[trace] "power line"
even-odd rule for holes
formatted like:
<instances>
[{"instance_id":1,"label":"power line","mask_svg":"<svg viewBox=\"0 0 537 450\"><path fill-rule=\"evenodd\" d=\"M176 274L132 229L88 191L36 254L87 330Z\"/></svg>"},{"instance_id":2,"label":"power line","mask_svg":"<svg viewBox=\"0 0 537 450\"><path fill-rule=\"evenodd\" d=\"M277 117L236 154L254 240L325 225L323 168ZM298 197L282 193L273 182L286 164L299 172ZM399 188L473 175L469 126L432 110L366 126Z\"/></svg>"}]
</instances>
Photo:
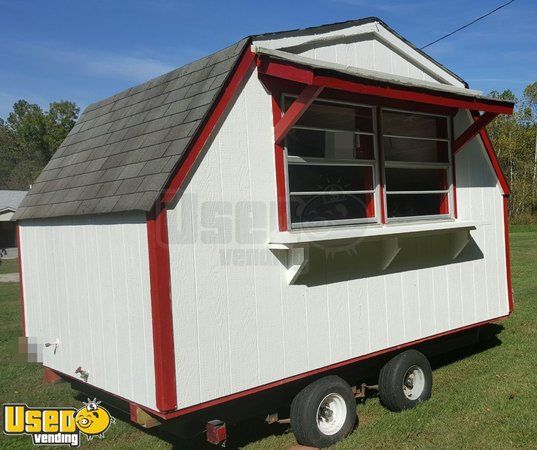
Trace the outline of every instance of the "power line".
<instances>
[{"instance_id":1,"label":"power line","mask_svg":"<svg viewBox=\"0 0 537 450\"><path fill-rule=\"evenodd\" d=\"M504 4L503 4L495 9L483 15L464 25L457 29L422 47L421 46L421 50L422 50L458 32L483 19L501 9L507 6L515 1L516 0L511 0Z\"/></svg>"}]
</instances>

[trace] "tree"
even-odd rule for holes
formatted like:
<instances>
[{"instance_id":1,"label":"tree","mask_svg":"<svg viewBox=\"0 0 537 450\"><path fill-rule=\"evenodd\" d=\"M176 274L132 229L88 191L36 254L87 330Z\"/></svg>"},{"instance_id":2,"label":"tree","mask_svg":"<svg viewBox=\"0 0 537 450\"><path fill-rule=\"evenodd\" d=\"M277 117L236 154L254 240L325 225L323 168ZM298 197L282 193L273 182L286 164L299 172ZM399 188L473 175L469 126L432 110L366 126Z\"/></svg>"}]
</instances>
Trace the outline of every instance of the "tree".
<instances>
[{"instance_id":1,"label":"tree","mask_svg":"<svg viewBox=\"0 0 537 450\"><path fill-rule=\"evenodd\" d=\"M494 91L490 93L492 97L515 101L515 113L511 116L502 115L498 117L487 127L502 167L507 177L513 192L509 207L511 216L525 221L534 219L537 214L537 81L527 86L523 92L523 97L519 101L509 89L501 93Z\"/></svg>"},{"instance_id":2,"label":"tree","mask_svg":"<svg viewBox=\"0 0 537 450\"><path fill-rule=\"evenodd\" d=\"M23 100L19 100L13 105L13 109L5 122L0 118L0 189L28 189L65 138L76 122L79 110L75 103L67 101L54 102L50 104L48 111L43 111L41 107Z\"/></svg>"},{"instance_id":3,"label":"tree","mask_svg":"<svg viewBox=\"0 0 537 450\"><path fill-rule=\"evenodd\" d=\"M48 112L44 112L38 105L30 104L24 100L20 100L13 105L13 112L9 114L7 121L7 127L11 130L30 147L40 153L43 157L45 161L48 161L75 124L78 117L79 109L73 102L65 101L51 103Z\"/></svg>"},{"instance_id":4,"label":"tree","mask_svg":"<svg viewBox=\"0 0 537 450\"><path fill-rule=\"evenodd\" d=\"M537 82L534 82L526 87L523 94L523 102L522 106L524 113L524 118L528 126L533 126L534 128L537 124ZM535 196L537 193L537 131L535 134L535 145L533 163L533 177L532 175L533 183L533 192Z\"/></svg>"}]
</instances>

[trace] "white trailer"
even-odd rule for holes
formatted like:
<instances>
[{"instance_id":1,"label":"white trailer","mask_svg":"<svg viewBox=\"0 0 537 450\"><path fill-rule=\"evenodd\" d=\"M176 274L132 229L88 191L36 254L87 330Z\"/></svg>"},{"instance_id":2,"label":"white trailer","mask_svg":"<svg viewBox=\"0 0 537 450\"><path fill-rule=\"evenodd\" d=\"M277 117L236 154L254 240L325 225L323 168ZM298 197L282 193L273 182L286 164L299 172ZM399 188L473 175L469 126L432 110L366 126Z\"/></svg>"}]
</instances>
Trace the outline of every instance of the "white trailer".
<instances>
[{"instance_id":1,"label":"white trailer","mask_svg":"<svg viewBox=\"0 0 537 450\"><path fill-rule=\"evenodd\" d=\"M430 397L432 377L429 362L416 348L508 316L513 307L510 281L507 210L508 187L484 127L499 114L511 114L514 105L471 90L462 79L411 44L376 17L300 30L253 36L205 58L89 106L33 186L17 212L25 335L42 346L47 378L63 377L129 408L132 420L146 425L197 418L229 420L247 402L264 415L277 412L271 400L292 397L291 424L300 444L328 446L348 434L355 423L354 396L364 390L349 387L363 380L360 362L382 358L379 387L382 402L393 411L411 407ZM223 424L209 423L209 440L223 440Z\"/></svg>"}]
</instances>

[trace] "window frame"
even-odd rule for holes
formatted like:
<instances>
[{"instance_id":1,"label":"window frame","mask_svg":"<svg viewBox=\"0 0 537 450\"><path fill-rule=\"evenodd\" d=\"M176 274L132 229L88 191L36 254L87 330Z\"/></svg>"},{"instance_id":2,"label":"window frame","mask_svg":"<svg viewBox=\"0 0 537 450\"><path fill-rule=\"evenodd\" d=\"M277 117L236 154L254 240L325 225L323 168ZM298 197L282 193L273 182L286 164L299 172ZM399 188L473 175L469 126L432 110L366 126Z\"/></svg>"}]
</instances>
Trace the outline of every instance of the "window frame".
<instances>
[{"instance_id":1,"label":"window frame","mask_svg":"<svg viewBox=\"0 0 537 450\"><path fill-rule=\"evenodd\" d=\"M454 168L452 146L453 141L452 130L452 117L447 115L431 113L387 107L380 107L380 117L379 136L380 144L384 150L383 138L387 137L436 142L443 142L447 143L448 162L416 162L394 161L385 162L385 151L381 152L383 157L380 166L382 171L384 210L386 223L400 223L422 221L440 221L453 220L455 208L454 203ZM446 138L430 138L384 134L382 127L382 112L388 111L433 117L440 117L446 119ZM419 169L445 169L447 189L443 190L401 191L388 191L386 183L386 168ZM411 195L430 194L443 194L447 195L448 207L448 213L442 214L395 217L388 217L388 195L405 195L404 193Z\"/></svg>"},{"instance_id":2,"label":"window frame","mask_svg":"<svg viewBox=\"0 0 537 450\"><path fill-rule=\"evenodd\" d=\"M371 109L372 132L353 131L354 135L364 135L373 137L373 159L334 159L314 157L309 158L288 155L286 140L282 144L284 159L284 169L286 200L287 222L288 230L334 226L381 223L380 204L380 196L381 184L379 178L379 151L377 113L377 106L322 98L318 98L313 103L324 103ZM372 174L372 183L373 189L356 191L336 191L332 192L324 191L291 192L289 186L289 165L313 165L370 167ZM303 222L292 223L291 214L291 196L296 195L338 195L372 195L375 216L362 218ZM351 132L348 130L341 130L326 128L295 125L292 129L298 129L339 133ZM285 113L285 98L298 98L296 94L282 92L280 102L281 114Z\"/></svg>"},{"instance_id":3,"label":"window frame","mask_svg":"<svg viewBox=\"0 0 537 450\"><path fill-rule=\"evenodd\" d=\"M455 170L453 152L453 119L452 115L391 107L383 107L381 103L377 104L370 104L319 97L313 103L323 103L344 105L354 107L367 108L371 110L372 132L354 131L354 134L371 136L373 140L373 160L355 159L328 159L316 157L308 158L296 156L289 156L286 141L281 144L283 152L283 173L285 189L287 224L287 230L294 230L308 228L318 228L336 226L383 224L401 224L421 221L426 222L434 222L451 221L456 218L455 179ZM324 191L298 192L290 192L289 185L289 165L335 165L371 167L372 175L373 189L361 191L337 191L333 194L368 194L373 196L374 216L363 218L305 222L292 223L291 214L291 195L332 195ZM433 117L441 117L446 119L446 138L423 138L410 136L384 135L382 127L382 111L389 111ZM383 137L390 137L414 140L424 140L447 143L448 162L441 162L385 161ZM443 190L401 191L390 192L386 188L386 168L445 169L447 189ZM438 193L447 195L447 201L448 213L442 214L395 217L388 217L388 195L402 195L403 192L411 195L430 194ZM285 113L285 98L297 99L298 95L283 90L280 94L279 105L281 113ZM295 125L293 128L332 132L349 132L349 130L338 130L326 128Z\"/></svg>"}]
</instances>

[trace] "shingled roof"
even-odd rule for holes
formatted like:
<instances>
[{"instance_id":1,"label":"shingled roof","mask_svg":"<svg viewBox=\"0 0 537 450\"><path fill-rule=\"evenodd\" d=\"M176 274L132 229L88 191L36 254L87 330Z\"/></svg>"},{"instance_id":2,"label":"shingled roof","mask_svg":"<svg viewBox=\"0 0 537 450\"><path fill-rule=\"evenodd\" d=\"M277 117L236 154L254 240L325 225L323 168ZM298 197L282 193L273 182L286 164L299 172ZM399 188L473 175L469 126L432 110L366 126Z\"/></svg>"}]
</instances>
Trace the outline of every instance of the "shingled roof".
<instances>
[{"instance_id":1,"label":"shingled roof","mask_svg":"<svg viewBox=\"0 0 537 450\"><path fill-rule=\"evenodd\" d=\"M138 210L150 211L184 153L239 60L249 39L243 39L232 46L87 107L76 124L37 179L15 214L14 219L42 218L58 216L92 214Z\"/></svg>"},{"instance_id":2,"label":"shingled roof","mask_svg":"<svg viewBox=\"0 0 537 450\"><path fill-rule=\"evenodd\" d=\"M296 30L273 33L248 37L225 49L87 107L76 124L37 179L15 214L14 219L23 219L96 214L130 211L150 211L177 168L233 72L245 48L252 39L264 39L304 33L314 34L377 21L394 33L386 24L376 17L361 19ZM443 68L439 63L431 59L434 63Z\"/></svg>"}]
</instances>

